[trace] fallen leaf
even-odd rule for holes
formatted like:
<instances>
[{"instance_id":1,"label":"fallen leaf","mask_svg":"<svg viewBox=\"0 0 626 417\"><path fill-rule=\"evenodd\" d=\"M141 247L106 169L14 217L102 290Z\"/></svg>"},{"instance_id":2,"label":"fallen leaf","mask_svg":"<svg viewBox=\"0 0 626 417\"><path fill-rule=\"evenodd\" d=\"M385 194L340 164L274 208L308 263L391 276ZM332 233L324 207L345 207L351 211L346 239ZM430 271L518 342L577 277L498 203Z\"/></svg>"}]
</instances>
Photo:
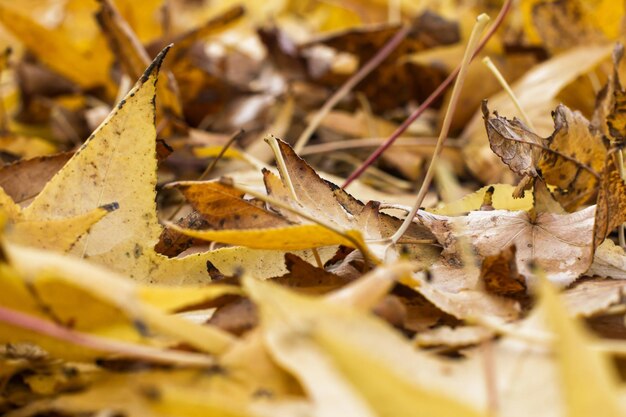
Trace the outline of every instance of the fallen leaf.
<instances>
[{"instance_id":1,"label":"fallen leaf","mask_svg":"<svg viewBox=\"0 0 626 417\"><path fill-rule=\"evenodd\" d=\"M513 245L492 256L486 256L482 262L480 274L480 279L484 282L485 288L488 292L498 295L512 295L526 292L525 278L517 272L516 255L516 247Z\"/></svg>"},{"instance_id":2,"label":"fallen leaf","mask_svg":"<svg viewBox=\"0 0 626 417\"><path fill-rule=\"evenodd\" d=\"M542 152L542 157L537 166L541 171L543 179L549 184L557 187L553 193L556 199L566 210L571 211L575 210L588 201L595 195L600 177L607 155L607 151L601 137L592 131L590 124L580 112L573 112L564 105L559 105L553 113L555 131L546 141L547 148L555 152Z\"/></svg>"},{"instance_id":3,"label":"fallen leaf","mask_svg":"<svg viewBox=\"0 0 626 417\"><path fill-rule=\"evenodd\" d=\"M603 415L612 416L621 416L624 411L615 394L618 387L618 376L603 353L593 350L590 346L590 338L581 324L573 321L559 299L556 291L546 279L540 279L538 285L542 305L546 320L556 336L553 346L558 367L566 412L571 416L585 416L599 412Z\"/></svg>"},{"instance_id":4,"label":"fallen leaf","mask_svg":"<svg viewBox=\"0 0 626 417\"><path fill-rule=\"evenodd\" d=\"M522 176L527 175L533 177L538 176L536 168L540 159L545 140L531 131L522 121L516 118L512 120L500 117L496 112L493 117L490 116L486 101L482 101L482 112L491 148L513 172Z\"/></svg>"},{"instance_id":5,"label":"fallen leaf","mask_svg":"<svg viewBox=\"0 0 626 417\"><path fill-rule=\"evenodd\" d=\"M114 90L109 73L112 57L106 50L88 50L82 51L74 45L70 38L60 31L49 30L30 18L15 11L9 6L2 5L0 9L0 21L3 25L17 36L22 43L50 68L84 88L90 88L104 86L110 93Z\"/></svg>"},{"instance_id":6,"label":"fallen leaf","mask_svg":"<svg viewBox=\"0 0 626 417\"><path fill-rule=\"evenodd\" d=\"M531 277L527 262L533 260L544 268L551 281L563 285L571 283L588 269L592 261L593 230L595 205L577 212L565 214L537 213L533 220L528 212L499 210L487 211L473 211L462 217L449 217L436 215L421 211L417 215L421 223L428 227L442 245L453 253L457 250L456 241L461 238L467 239L481 257L497 255L504 248L514 244L517 248L516 261L518 273L526 277Z\"/></svg>"},{"instance_id":7,"label":"fallen leaf","mask_svg":"<svg viewBox=\"0 0 626 417\"><path fill-rule=\"evenodd\" d=\"M154 248L161 232L156 215L155 197L156 171L154 109L155 86L158 68L165 55L166 49L156 59L121 103L68 162L23 212L29 219L48 220L82 214L114 196L120 207L112 218L108 216L91 229L89 233L74 246L72 253L124 273L135 279L155 282L188 283L209 281L205 262L210 261L227 274L241 267L262 277L278 276L284 271L281 252L267 251L254 251L244 248L227 248L206 253L171 259L156 253ZM311 254L301 254L311 260Z\"/></svg>"},{"instance_id":8,"label":"fallen leaf","mask_svg":"<svg viewBox=\"0 0 626 417\"><path fill-rule=\"evenodd\" d=\"M292 294L275 286L250 279L245 279L245 288L260 306L261 317L265 343L282 365L298 376L311 396L319 415L335 415L339 406L345 412L357 412L361 415L378 415L383 416L414 415L417 408L427 415L484 415L468 404L449 399L437 388L448 376L436 371L438 366L436 360L414 351L409 345L378 320L351 309L321 300ZM356 319L362 324L357 328L352 325ZM386 384L379 385L379 377L384 377Z\"/></svg>"},{"instance_id":9,"label":"fallen leaf","mask_svg":"<svg viewBox=\"0 0 626 417\"><path fill-rule=\"evenodd\" d=\"M598 247L613 230L626 221L626 186L615 165L612 159L608 159L600 183L600 187L598 192L597 205L594 228L594 247Z\"/></svg>"},{"instance_id":10,"label":"fallen leaf","mask_svg":"<svg viewBox=\"0 0 626 417\"><path fill-rule=\"evenodd\" d=\"M37 195L45 185L71 157L73 153L67 152L53 155L37 157L32 159L22 160L0 168L0 186L9 197L18 204L29 200Z\"/></svg>"},{"instance_id":11,"label":"fallen leaf","mask_svg":"<svg viewBox=\"0 0 626 417\"><path fill-rule=\"evenodd\" d=\"M581 75L589 71L596 66L610 54L610 47L602 46L581 46L569 50L534 67L524 76L512 86L514 92L520 104L528 113L534 125L538 130L535 134L548 135L552 130L553 123L548 116L557 105L555 98L562 89ZM501 182L505 171L504 166L493 153L486 150L489 143L483 128L482 112L478 112L466 126L461 137L468 138L469 142L462 150L471 172L484 183L488 184ZM509 115L518 113L505 92L500 92L489 99L490 105L501 113Z\"/></svg>"},{"instance_id":12,"label":"fallen leaf","mask_svg":"<svg viewBox=\"0 0 626 417\"><path fill-rule=\"evenodd\" d=\"M192 206L204 219L209 227L216 229L244 229L274 227L286 227L291 223L272 211L267 210L252 202L243 199L245 193L234 188L218 182L178 182L170 185L175 187L182 192L186 199Z\"/></svg>"}]
</instances>

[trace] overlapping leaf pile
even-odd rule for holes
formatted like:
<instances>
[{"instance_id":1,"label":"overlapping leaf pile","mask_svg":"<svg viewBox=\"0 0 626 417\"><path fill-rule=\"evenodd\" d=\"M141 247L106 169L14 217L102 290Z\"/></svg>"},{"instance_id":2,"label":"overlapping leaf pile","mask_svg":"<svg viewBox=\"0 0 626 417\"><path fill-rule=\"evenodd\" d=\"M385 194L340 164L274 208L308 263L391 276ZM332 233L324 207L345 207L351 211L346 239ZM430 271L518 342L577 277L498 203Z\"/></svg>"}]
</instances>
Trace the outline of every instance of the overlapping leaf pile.
<instances>
[{"instance_id":1,"label":"overlapping leaf pile","mask_svg":"<svg viewBox=\"0 0 626 417\"><path fill-rule=\"evenodd\" d=\"M523 115L477 62L470 67L450 138L436 167L435 187L402 236L397 236L431 155L447 98L421 117L365 176L345 190L340 180L370 147L379 145L420 102L430 95L460 59L468 16L492 9L482 2L428 10L404 2L251 2L244 8L223 1L209 7L201 2L68 1L0 3L0 20L17 52L0 60L0 72L8 81L0 112L0 147L5 164L0 170L0 411L9 416L494 416L624 416L626 254L622 223L626 222L626 184L622 152L626 135L622 51L621 6L597 0L591 11L586 1L522 2L483 51L498 62L512 86ZM322 118L311 144L296 153L291 146L327 99L382 49L399 30L406 35L393 52ZM399 23L385 23L389 13Z\"/></svg>"}]
</instances>

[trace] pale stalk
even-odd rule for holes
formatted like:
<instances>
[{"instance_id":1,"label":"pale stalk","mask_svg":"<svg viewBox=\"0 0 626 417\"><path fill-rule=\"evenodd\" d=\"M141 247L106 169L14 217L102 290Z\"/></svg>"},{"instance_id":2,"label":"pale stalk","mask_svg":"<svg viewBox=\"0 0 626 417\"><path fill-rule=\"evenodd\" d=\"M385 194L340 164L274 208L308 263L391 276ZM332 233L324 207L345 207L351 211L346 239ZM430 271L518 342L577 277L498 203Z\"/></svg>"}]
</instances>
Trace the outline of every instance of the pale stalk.
<instances>
[{"instance_id":1,"label":"pale stalk","mask_svg":"<svg viewBox=\"0 0 626 417\"><path fill-rule=\"evenodd\" d=\"M339 150L345 150L363 148L377 147L387 138L383 137L370 137L359 139L350 139L310 145L303 149L300 156L331 152ZM396 148L417 148L421 147L434 150L437 139L436 137L400 137L394 144ZM458 144L446 144L447 148L459 149Z\"/></svg>"},{"instance_id":2,"label":"pale stalk","mask_svg":"<svg viewBox=\"0 0 626 417\"><path fill-rule=\"evenodd\" d=\"M457 77L453 88L451 97L433 155L423 182L417 196L415 204L399 228L390 239L390 246L398 242L398 241L410 226L426 195L435 172L434 167L443 148L444 143L449 131L453 114L456 108L471 58L475 50L481 34L489 21L489 17L485 14L482 14L477 17L476 22L473 28L464 54L459 73Z\"/></svg>"},{"instance_id":3,"label":"pale stalk","mask_svg":"<svg viewBox=\"0 0 626 417\"><path fill-rule=\"evenodd\" d=\"M536 128L527 114L510 86L504 77L489 57L485 57L482 61L485 66L489 69L512 101L523 121L532 131L536 133ZM521 197L525 190L532 180L532 177L527 175L522 177L513 194L514 197Z\"/></svg>"},{"instance_id":4,"label":"pale stalk","mask_svg":"<svg viewBox=\"0 0 626 417\"><path fill-rule=\"evenodd\" d=\"M281 152L276 138L272 135L269 135L264 138L265 142L269 145L274 154L275 159L277 168L281 176L283 181L289 192L291 196L294 201L299 202L297 195L286 166L283 156Z\"/></svg>"},{"instance_id":5,"label":"pale stalk","mask_svg":"<svg viewBox=\"0 0 626 417\"><path fill-rule=\"evenodd\" d=\"M385 60L400 44L404 40L411 30L411 26L404 26L385 44L381 50L356 73L345 82L330 98L314 116L298 139L294 147L294 151L299 154L306 145L311 136L326 116L336 105L345 96L360 82Z\"/></svg>"},{"instance_id":6,"label":"pale stalk","mask_svg":"<svg viewBox=\"0 0 626 417\"><path fill-rule=\"evenodd\" d=\"M289 191L293 200L299 204L299 201L285 162L276 138L272 135L267 135L264 140L273 151L277 167L285 185ZM311 248L318 267L323 269L323 264L320 255L316 248Z\"/></svg>"},{"instance_id":7,"label":"pale stalk","mask_svg":"<svg viewBox=\"0 0 626 417\"><path fill-rule=\"evenodd\" d=\"M489 57L484 57L482 62L492 73L511 100L522 118L523 122L534 132L537 132L531 120L521 105L521 104L515 94L506 80Z\"/></svg>"}]
</instances>

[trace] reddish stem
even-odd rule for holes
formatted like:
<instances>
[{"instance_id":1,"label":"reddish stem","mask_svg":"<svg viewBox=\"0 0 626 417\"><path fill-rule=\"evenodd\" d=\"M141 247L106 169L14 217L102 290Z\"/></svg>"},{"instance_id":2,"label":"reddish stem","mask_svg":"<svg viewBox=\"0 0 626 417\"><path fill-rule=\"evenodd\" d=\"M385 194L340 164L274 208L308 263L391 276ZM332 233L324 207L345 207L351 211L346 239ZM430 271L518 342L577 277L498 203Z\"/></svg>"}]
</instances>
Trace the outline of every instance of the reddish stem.
<instances>
[{"instance_id":1,"label":"reddish stem","mask_svg":"<svg viewBox=\"0 0 626 417\"><path fill-rule=\"evenodd\" d=\"M374 151L347 179L342 186L342 189L346 187L356 179L371 165L394 143L397 138L401 136L412 123L419 118L424 111L450 86L460 71L459 65L455 69L419 107L391 134L389 138ZM473 60L482 50L489 40L497 30L510 10L512 4L512 0L506 0L501 9L493 24L487 33L481 41L471 59Z\"/></svg>"},{"instance_id":2,"label":"reddish stem","mask_svg":"<svg viewBox=\"0 0 626 417\"><path fill-rule=\"evenodd\" d=\"M162 363L170 363L195 366L209 366L214 363L209 357L194 353L163 350L149 346L130 343L79 332L25 313L0 306L0 322L71 344L106 353L129 356ZM16 341L20 341L16 336Z\"/></svg>"}]
</instances>

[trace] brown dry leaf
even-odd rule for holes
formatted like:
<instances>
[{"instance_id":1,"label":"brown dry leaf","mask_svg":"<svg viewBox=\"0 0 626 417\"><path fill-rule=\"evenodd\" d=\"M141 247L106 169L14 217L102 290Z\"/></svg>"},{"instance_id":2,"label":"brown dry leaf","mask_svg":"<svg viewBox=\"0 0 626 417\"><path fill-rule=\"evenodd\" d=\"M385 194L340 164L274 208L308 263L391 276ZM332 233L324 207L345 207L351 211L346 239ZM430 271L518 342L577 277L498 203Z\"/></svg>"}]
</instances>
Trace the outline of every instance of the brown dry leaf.
<instances>
[{"instance_id":1,"label":"brown dry leaf","mask_svg":"<svg viewBox=\"0 0 626 417\"><path fill-rule=\"evenodd\" d=\"M500 116L490 117L486 102L483 102L482 110L491 148L514 173L534 177L541 176L548 184L556 186L555 197L568 211L574 211L595 195L599 177L598 173L605 163L607 151L600 136L592 130L588 121L578 112L573 112L563 105L559 105L553 113L555 129L552 135L545 139L535 134L517 118L510 120Z\"/></svg>"},{"instance_id":2,"label":"brown dry leaf","mask_svg":"<svg viewBox=\"0 0 626 417\"><path fill-rule=\"evenodd\" d=\"M531 131L522 121L516 118L509 120L503 117L498 116L497 112L494 112L494 117L490 116L486 100L484 100L481 107L489 142L491 148L513 172L519 175L526 176L537 177L538 175L536 168L540 159L545 140Z\"/></svg>"},{"instance_id":3,"label":"brown dry leaf","mask_svg":"<svg viewBox=\"0 0 626 417\"><path fill-rule=\"evenodd\" d=\"M185 235L167 227L165 227L160 236L159 241L155 246L155 251L160 254L169 257L175 257L190 248L190 247L199 240ZM207 223L199 213L193 211L175 222L176 225L181 228L200 229L206 227Z\"/></svg>"},{"instance_id":4,"label":"brown dry leaf","mask_svg":"<svg viewBox=\"0 0 626 417\"><path fill-rule=\"evenodd\" d=\"M620 66L624 53L624 47L621 43L617 43L613 51L613 72L604 88L598 95L597 102L593 117L593 121L595 126L609 141L612 146L623 146L626 141L626 119L624 116L624 109L626 109L626 91L623 89L620 78Z\"/></svg>"},{"instance_id":5,"label":"brown dry leaf","mask_svg":"<svg viewBox=\"0 0 626 417\"><path fill-rule=\"evenodd\" d=\"M70 151L53 155L37 157L32 159L22 160L0 168L0 185L6 194L12 198L14 202L19 204L27 201L34 197L42 190L45 185L61 168L73 155Z\"/></svg>"},{"instance_id":6,"label":"brown dry leaf","mask_svg":"<svg viewBox=\"0 0 626 417\"><path fill-rule=\"evenodd\" d=\"M491 256L486 256L483 260L480 273L480 278L484 283L486 291L498 295L514 295L526 292L525 278L518 273L516 261L516 246L512 245L495 255Z\"/></svg>"},{"instance_id":7,"label":"brown dry leaf","mask_svg":"<svg viewBox=\"0 0 626 417\"><path fill-rule=\"evenodd\" d=\"M154 106L155 88L158 68L165 55L165 50L157 58L122 102L103 123L24 211L24 215L33 220L47 220L80 215L98 206L100 202L112 198L119 203L120 209L115 212L115 217L109 217L94 227L73 249L73 253L127 274L133 278L152 282L187 283L209 281L205 262L210 261L227 274L241 267L262 277L278 276L283 272L282 253L274 251L255 251L244 248L229 248L171 259L155 253L154 248L161 233L156 214L155 197L156 173L156 135L154 121L155 110ZM302 253L310 260L311 253Z\"/></svg>"},{"instance_id":8,"label":"brown dry leaf","mask_svg":"<svg viewBox=\"0 0 626 417\"><path fill-rule=\"evenodd\" d=\"M606 159L607 151L601 137L590 129L589 123L580 112L572 111L564 105L559 105L553 113L555 131L547 140L546 146L554 152L542 152L542 156L537 166L541 171L543 179L549 184L557 187L554 193L556 200L568 211L573 211L591 199L595 195L599 180L599 174L603 169ZM564 158L569 156L572 160Z\"/></svg>"},{"instance_id":9,"label":"brown dry leaf","mask_svg":"<svg viewBox=\"0 0 626 417\"><path fill-rule=\"evenodd\" d=\"M298 292L310 294L324 294L337 289L352 281L351 280L337 275L315 266L288 252L285 256L285 261L286 267L289 272L279 277L272 278L271 281L294 290Z\"/></svg>"},{"instance_id":10,"label":"brown dry leaf","mask_svg":"<svg viewBox=\"0 0 626 417\"><path fill-rule=\"evenodd\" d=\"M396 285L391 294L398 297L406 312L406 316L403 327L409 331L416 332L422 332L441 324L455 324L459 321L452 316L444 312L416 290L407 286L401 285Z\"/></svg>"},{"instance_id":11,"label":"brown dry leaf","mask_svg":"<svg viewBox=\"0 0 626 417\"><path fill-rule=\"evenodd\" d=\"M291 223L275 213L265 209L254 203L243 198L245 193L225 184L218 182L180 182L169 185L179 189L191 205L204 219L207 226L213 229L245 229L289 226Z\"/></svg>"},{"instance_id":12,"label":"brown dry leaf","mask_svg":"<svg viewBox=\"0 0 626 417\"><path fill-rule=\"evenodd\" d=\"M611 232L618 226L626 221L626 184L620 175L612 159L611 157L606 162L606 164L602 178L600 182L600 188L598 194L595 225L594 226L594 247L598 247Z\"/></svg>"},{"instance_id":13,"label":"brown dry leaf","mask_svg":"<svg viewBox=\"0 0 626 417\"><path fill-rule=\"evenodd\" d=\"M340 188L328 181L322 179L303 159L298 156L290 146L281 140L277 140L281 156L285 163L285 172L280 171L282 181L267 169L263 172L265 185L269 195L311 215L335 225L342 230L358 230L373 254L382 259L386 246L379 241L390 236L400 227L401 220L378 211L378 203L372 202L365 205ZM434 238L426 229L416 224L409 229L400 242L411 245L407 248L420 252L423 261L427 263L438 255L438 250L428 243ZM271 207L292 222L302 222L299 216L279 207ZM289 183L293 188L293 193L290 189Z\"/></svg>"},{"instance_id":14,"label":"brown dry leaf","mask_svg":"<svg viewBox=\"0 0 626 417\"><path fill-rule=\"evenodd\" d=\"M555 99L558 93L580 76L591 70L609 55L611 51L611 46L584 46L572 49L535 66L518 81L513 84L512 88L521 105L527 112L537 130L536 134L548 136L553 130L553 124L549 114L559 104ZM476 177L486 184L502 182L506 175L506 170L498 157L487 149L489 144L482 118L482 112L478 111L472 120L466 126L461 137L468 139L468 143L464 146L462 151L469 169ZM490 105L501 113L509 115L518 115L515 107L505 92L501 92L488 99Z\"/></svg>"},{"instance_id":15,"label":"brown dry leaf","mask_svg":"<svg viewBox=\"0 0 626 417\"><path fill-rule=\"evenodd\" d=\"M228 332L236 336L241 336L255 328L258 323L258 315L256 307L248 298L238 297L217 308L206 323Z\"/></svg>"}]
</instances>

